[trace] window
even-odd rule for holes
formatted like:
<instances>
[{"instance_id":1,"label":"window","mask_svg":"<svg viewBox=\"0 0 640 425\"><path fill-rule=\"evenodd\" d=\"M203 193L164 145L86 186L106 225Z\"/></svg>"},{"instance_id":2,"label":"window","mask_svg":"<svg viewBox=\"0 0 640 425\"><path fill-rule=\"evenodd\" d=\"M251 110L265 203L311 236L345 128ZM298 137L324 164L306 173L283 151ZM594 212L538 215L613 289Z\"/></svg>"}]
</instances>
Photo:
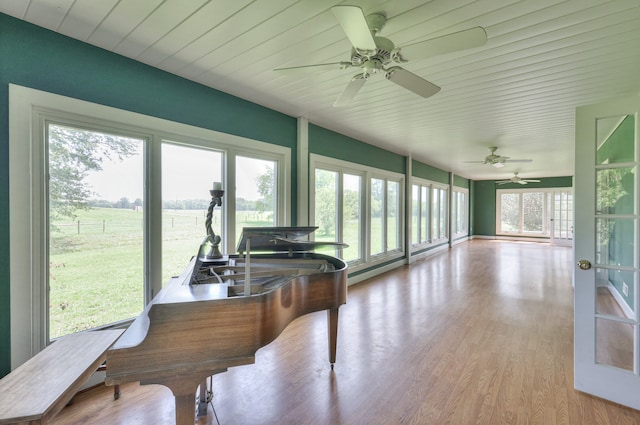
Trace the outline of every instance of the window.
<instances>
[{"instance_id":1,"label":"window","mask_svg":"<svg viewBox=\"0 0 640 425\"><path fill-rule=\"evenodd\" d=\"M273 226L277 224L277 161L241 156L236 156L236 198L235 202L236 210L235 242L239 241L240 236L243 227L260 227Z\"/></svg>"},{"instance_id":2,"label":"window","mask_svg":"<svg viewBox=\"0 0 640 425\"><path fill-rule=\"evenodd\" d=\"M386 216L386 250L389 251L400 250L402 241L400 225L401 221L398 215L401 210L400 199L400 183L397 181L387 181L387 193Z\"/></svg>"},{"instance_id":3,"label":"window","mask_svg":"<svg viewBox=\"0 0 640 425\"><path fill-rule=\"evenodd\" d=\"M314 195L311 199L313 216L310 221L314 225L319 227L314 236L316 240L344 242L350 246L336 251L330 247L323 251L329 254L339 256L349 262L351 271L392 258L400 257L403 252L403 184L401 175L393 173L386 173L363 166L316 155L311 155L311 167L313 179ZM367 242L363 247L362 241Z\"/></svg>"},{"instance_id":4,"label":"window","mask_svg":"<svg viewBox=\"0 0 640 425\"><path fill-rule=\"evenodd\" d=\"M458 237L468 235L468 191L464 189L455 188L453 189L452 204L452 231L453 237Z\"/></svg>"},{"instance_id":5,"label":"window","mask_svg":"<svg viewBox=\"0 0 640 425\"><path fill-rule=\"evenodd\" d=\"M315 169L315 208L314 210L315 224L318 228L315 232L314 236L316 241L341 241L340 234L338 229L340 204L338 195L339 179L340 174L336 171L320 169ZM322 250L329 254L333 252L333 248L328 247Z\"/></svg>"},{"instance_id":6,"label":"window","mask_svg":"<svg viewBox=\"0 0 640 425\"><path fill-rule=\"evenodd\" d=\"M497 190L497 204L496 230L497 234L542 237L550 237L550 232L549 224L551 204L551 194L554 190L526 189L513 189L511 190Z\"/></svg>"},{"instance_id":7,"label":"window","mask_svg":"<svg viewBox=\"0 0 640 425\"><path fill-rule=\"evenodd\" d=\"M369 220L370 226L370 254L375 255L380 254L385 252L385 231L384 227L386 212L386 205L384 193L385 183L383 179L372 178L370 181L370 216Z\"/></svg>"},{"instance_id":8,"label":"window","mask_svg":"<svg viewBox=\"0 0 640 425\"><path fill-rule=\"evenodd\" d=\"M199 243L204 239L206 214L210 200L207 195L214 181L222 181L222 176L224 152L204 148L165 142L162 146L162 283L166 282L172 277L180 274L193 256L198 252ZM216 234L222 234L222 211L216 207L213 212L212 228Z\"/></svg>"},{"instance_id":9,"label":"window","mask_svg":"<svg viewBox=\"0 0 640 425\"><path fill-rule=\"evenodd\" d=\"M401 245L402 241L400 224L402 220L397 216L401 210L400 199L400 182L387 179L377 178L370 178L370 255L374 256L393 251L401 250Z\"/></svg>"},{"instance_id":10,"label":"window","mask_svg":"<svg viewBox=\"0 0 640 425\"><path fill-rule=\"evenodd\" d=\"M47 276L49 290L46 315L49 326L48 334L51 339L64 335L127 319L137 315L144 308L143 214L144 194L143 190L144 140L100 131L49 122L45 122L47 152L48 194Z\"/></svg>"},{"instance_id":11,"label":"window","mask_svg":"<svg viewBox=\"0 0 640 425\"><path fill-rule=\"evenodd\" d=\"M442 187L433 187L432 192L433 197L432 208L432 235L433 241L443 240L447 240L447 225L448 221L447 196L448 190Z\"/></svg>"},{"instance_id":12,"label":"window","mask_svg":"<svg viewBox=\"0 0 640 425\"><path fill-rule=\"evenodd\" d=\"M441 244L448 240L448 187L440 184L425 180L418 179L414 179L415 182L412 187L412 221L413 225L412 232L412 246L416 249L420 249L435 244Z\"/></svg>"},{"instance_id":13,"label":"window","mask_svg":"<svg viewBox=\"0 0 640 425\"><path fill-rule=\"evenodd\" d=\"M347 243L349 246L343 250L343 259L350 262L354 262L361 259L361 223L362 203L361 205L362 187L362 177L354 174L342 173L343 183L342 195L343 221L343 242Z\"/></svg>"},{"instance_id":14,"label":"window","mask_svg":"<svg viewBox=\"0 0 640 425\"><path fill-rule=\"evenodd\" d=\"M362 259L361 246L361 216L362 206L361 193L362 177L356 174L331 170L316 168L315 172L314 223L318 228L313 237L318 241L344 242L349 246L338 251L330 246L315 250L330 255L338 255L348 262L355 263Z\"/></svg>"},{"instance_id":15,"label":"window","mask_svg":"<svg viewBox=\"0 0 640 425\"><path fill-rule=\"evenodd\" d=\"M285 182L289 180L290 149L16 86L10 85L10 157L11 283L11 361L19 364L46 346L52 338L80 330L117 325L138 315L169 277L183 271L205 236L204 222L213 181L224 182L223 208L214 210L214 230L222 234L224 252L235 252L236 232L244 223L288 225L287 207L291 196Z\"/></svg>"}]
</instances>

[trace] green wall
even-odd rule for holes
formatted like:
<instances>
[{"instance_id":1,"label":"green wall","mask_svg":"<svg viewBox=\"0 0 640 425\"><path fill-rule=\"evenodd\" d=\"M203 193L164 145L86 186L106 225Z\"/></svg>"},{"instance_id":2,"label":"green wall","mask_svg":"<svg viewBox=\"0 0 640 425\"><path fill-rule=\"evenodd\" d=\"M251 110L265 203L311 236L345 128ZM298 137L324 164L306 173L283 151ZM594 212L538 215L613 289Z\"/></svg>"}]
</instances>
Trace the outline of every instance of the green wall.
<instances>
[{"instance_id":1,"label":"green wall","mask_svg":"<svg viewBox=\"0 0 640 425\"><path fill-rule=\"evenodd\" d=\"M415 177L421 178L448 185L449 183L449 172L445 171L417 161L412 159L412 175Z\"/></svg>"},{"instance_id":2,"label":"green wall","mask_svg":"<svg viewBox=\"0 0 640 425\"><path fill-rule=\"evenodd\" d=\"M515 189L513 188L521 189L525 188L529 189L544 188L554 188L573 187L573 178L570 176L562 176L564 177L559 177L539 178L540 182L536 183L529 183L525 186L517 183L511 183L500 185L496 185L496 189Z\"/></svg>"},{"instance_id":3,"label":"green wall","mask_svg":"<svg viewBox=\"0 0 640 425\"><path fill-rule=\"evenodd\" d=\"M491 236L495 236L496 230L495 224L496 216L496 186L494 181L472 181L473 203L473 219L472 223L473 229L473 235Z\"/></svg>"},{"instance_id":4,"label":"green wall","mask_svg":"<svg viewBox=\"0 0 640 425\"><path fill-rule=\"evenodd\" d=\"M28 87L157 117L292 148L292 194L296 194L296 159L297 119L173 75L157 69L38 27L0 13L0 377L10 372L10 328L9 237L8 114L8 84L12 83ZM295 203L291 216L296 218Z\"/></svg>"},{"instance_id":5,"label":"green wall","mask_svg":"<svg viewBox=\"0 0 640 425\"><path fill-rule=\"evenodd\" d=\"M404 174L406 169L405 157L335 132L309 123L309 152L312 153L381 169Z\"/></svg>"},{"instance_id":6,"label":"green wall","mask_svg":"<svg viewBox=\"0 0 640 425\"><path fill-rule=\"evenodd\" d=\"M460 176L454 174L453 179L453 185L456 187L464 188L469 189L471 184L470 180Z\"/></svg>"}]
</instances>

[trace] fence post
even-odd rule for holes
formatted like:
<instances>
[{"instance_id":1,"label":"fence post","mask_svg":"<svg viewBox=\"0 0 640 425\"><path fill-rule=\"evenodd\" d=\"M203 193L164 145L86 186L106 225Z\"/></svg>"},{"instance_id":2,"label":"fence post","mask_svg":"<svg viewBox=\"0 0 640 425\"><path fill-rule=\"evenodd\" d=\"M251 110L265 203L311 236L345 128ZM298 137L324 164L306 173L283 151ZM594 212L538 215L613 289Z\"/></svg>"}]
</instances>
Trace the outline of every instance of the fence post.
<instances>
[{"instance_id":1,"label":"fence post","mask_svg":"<svg viewBox=\"0 0 640 425\"><path fill-rule=\"evenodd\" d=\"M103 219L102 222L103 233L105 233L106 226L105 219Z\"/></svg>"},{"instance_id":2,"label":"fence post","mask_svg":"<svg viewBox=\"0 0 640 425\"><path fill-rule=\"evenodd\" d=\"M80 220L77 220L77 233L79 236L80 232Z\"/></svg>"}]
</instances>

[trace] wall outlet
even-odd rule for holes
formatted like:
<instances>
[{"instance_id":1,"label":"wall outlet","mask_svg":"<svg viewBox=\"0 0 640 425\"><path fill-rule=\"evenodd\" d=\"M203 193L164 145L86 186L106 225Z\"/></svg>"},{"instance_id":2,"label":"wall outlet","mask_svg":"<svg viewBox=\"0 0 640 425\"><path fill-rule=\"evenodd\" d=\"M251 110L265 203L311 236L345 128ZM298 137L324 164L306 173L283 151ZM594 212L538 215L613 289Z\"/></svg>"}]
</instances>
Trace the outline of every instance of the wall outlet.
<instances>
[{"instance_id":1,"label":"wall outlet","mask_svg":"<svg viewBox=\"0 0 640 425\"><path fill-rule=\"evenodd\" d=\"M627 296L629 295L629 291L628 286L624 281L623 283L622 290L624 295Z\"/></svg>"}]
</instances>

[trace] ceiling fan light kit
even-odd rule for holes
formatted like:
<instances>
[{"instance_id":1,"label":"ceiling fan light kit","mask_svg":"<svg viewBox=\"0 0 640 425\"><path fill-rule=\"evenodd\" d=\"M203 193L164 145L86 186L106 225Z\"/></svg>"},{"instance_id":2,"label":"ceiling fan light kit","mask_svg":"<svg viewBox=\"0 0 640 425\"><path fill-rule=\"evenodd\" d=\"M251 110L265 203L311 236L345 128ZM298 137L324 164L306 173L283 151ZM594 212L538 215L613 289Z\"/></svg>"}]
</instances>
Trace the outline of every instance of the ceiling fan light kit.
<instances>
[{"instance_id":1,"label":"ceiling fan light kit","mask_svg":"<svg viewBox=\"0 0 640 425\"><path fill-rule=\"evenodd\" d=\"M440 91L440 87L399 66L388 66L394 63L399 64L465 49L482 46L487 42L486 31L481 26L412 44L405 47L397 48L391 40L377 35L384 26L387 20L383 14L375 13L366 16L359 6L339 5L331 8L336 19L352 45L350 61L280 68L273 70L286 74L303 71L360 68L360 73L354 76L334 104L335 107L344 106L350 103L371 75L381 73L388 80L424 98L432 96Z\"/></svg>"}]
</instances>

